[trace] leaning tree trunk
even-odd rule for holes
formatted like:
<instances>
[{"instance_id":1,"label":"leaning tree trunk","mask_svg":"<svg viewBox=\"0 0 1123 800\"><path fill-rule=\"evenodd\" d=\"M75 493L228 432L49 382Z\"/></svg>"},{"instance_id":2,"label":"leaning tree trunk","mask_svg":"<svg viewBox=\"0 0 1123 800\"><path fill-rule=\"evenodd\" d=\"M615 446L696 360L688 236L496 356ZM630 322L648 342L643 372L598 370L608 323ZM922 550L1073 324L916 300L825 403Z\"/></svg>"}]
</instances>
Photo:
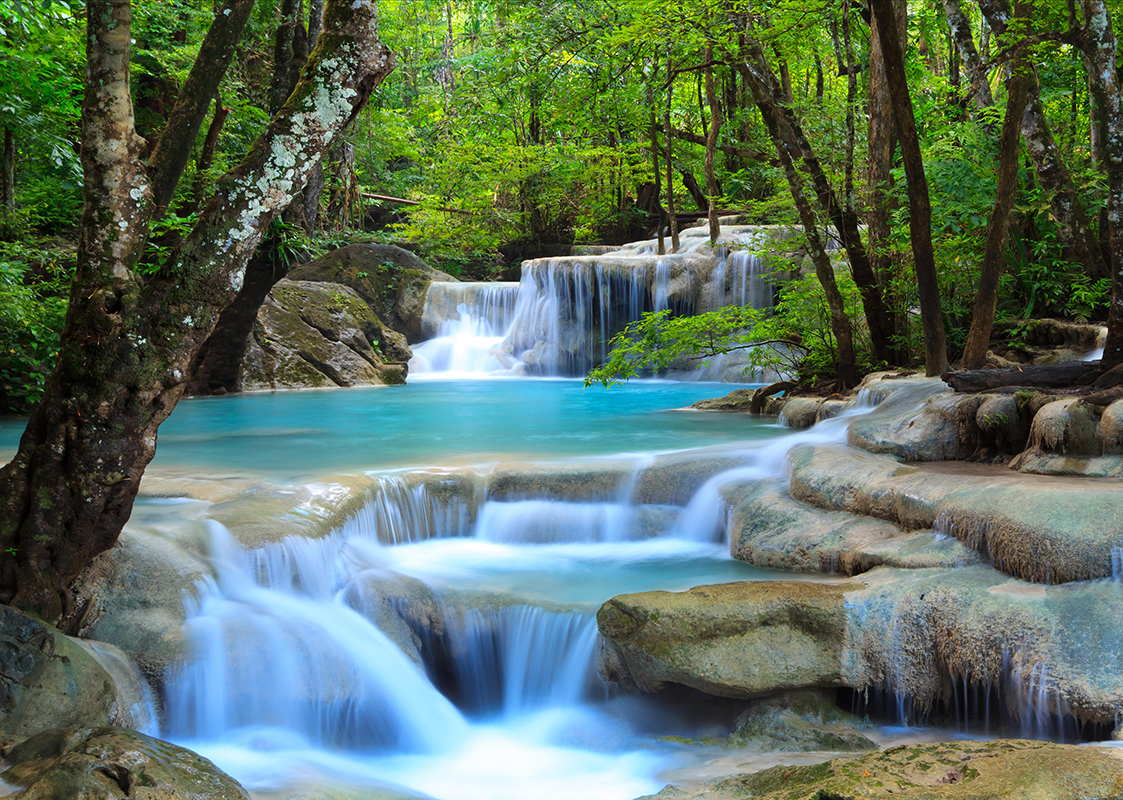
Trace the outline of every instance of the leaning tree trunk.
<instances>
[{"instance_id":1,"label":"leaning tree trunk","mask_svg":"<svg viewBox=\"0 0 1123 800\"><path fill-rule=\"evenodd\" d=\"M1000 156L996 198L988 226L984 257L968 335L963 356L963 369L970 370L984 367L994 320L1000 278L1004 261L1011 213L1017 193L1021 119L1026 104L1029 85L1032 79L1028 67L1020 60L1014 64L1006 84L1008 93L1006 115L1001 135Z\"/></svg>"},{"instance_id":2,"label":"leaning tree trunk","mask_svg":"<svg viewBox=\"0 0 1123 800\"><path fill-rule=\"evenodd\" d=\"M325 13L324 32L298 87L237 168L223 178L194 228L152 275L136 272L147 236L153 198L176 183L183 170L177 159L143 162L144 140L135 132L129 88L130 10L128 0L90 0L87 12L87 76L82 125L82 160L85 177L77 268L56 368L48 380L43 401L32 414L15 458L0 471L0 600L56 620L69 606L68 584L94 556L112 546L129 516L143 471L155 453L157 429L181 397L190 361L215 324L218 314L241 289L247 264L264 232L303 184L317 159L365 104L372 90L393 67L393 58L377 37L377 12L369 0L331 0ZM232 48L193 67L213 78L202 97L212 98ZM245 0L228 0L217 8L209 36L223 34ZM182 134L193 143L206 106L195 124L182 127Z\"/></svg>"},{"instance_id":3,"label":"leaning tree trunk","mask_svg":"<svg viewBox=\"0 0 1123 800\"><path fill-rule=\"evenodd\" d=\"M894 115L896 119L908 187L910 236L913 251L925 348L926 375L933 376L943 374L948 368L945 333L941 313L941 304L931 236L931 206L915 120L904 65L903 49L898 34L892 0L871 0L871 8L878 21L878 32Z\"/></svg>"},{"instance_id":4,"label":"leaning tree trunk","mask_svg":"<svg viewBox=\"0 0 1123 800\"><path fill-rule=\"evenodd\" d=\"M861 294L874 352L878 360L889 360L890 327L879 284L866 255L866 250L859 231L859 219L851 206L840 203L827 175L792 109L783 103L783 90L759 46L753 45L750 49L751 61L738 67L749 84L758 106L762 103L767 103L776 120L781 143L786 146L790 158L802 160L822 212L831 220L846 251L853 276Z\"/></svg>"},{"instance_id":5,"label":"leaning tree trunk","mask_svg":"<svg viewBox=\"0 0 1123 800\"><path fill-rule=\"evenodd\" d=\"M852 326L845 310L844 299L839 289L833 267L818 231L817 222L802 187L802 179L795 167L789 145L785 140L773 91L746 65L738 63L737 68L752 91L782 167L808 243L808 248L818 279L826 297L831 319L831 328L838 350L836 377L840 389L849 388L857 384L858 374Z\"/></svg>"},{"instance_id":6,"label":"leaning tree trunk","mask_svg":"<svg viewBox=\"0 0 1123 800\"><path fill-rule=\"evenodd\" d=\"M191 366L186 393L194 395L223 394L241 391L241 364L257 314L267 294L277 282L287 274L287 266L274 256L280 244L274 235L266 235L248 264L242 288L232 302L222 311L211 335L199 350ZM301 20L302 0L284 0L281 7L281 22L274 38L274 70L271 86L270 113L276 115L295 89L309 56L308 39ZM323 183L322 158L314 166L303 189L295 193L292 200L282 213L284 222L310 231L309 216L314 220Z\"/></svg>"}]
</instances>

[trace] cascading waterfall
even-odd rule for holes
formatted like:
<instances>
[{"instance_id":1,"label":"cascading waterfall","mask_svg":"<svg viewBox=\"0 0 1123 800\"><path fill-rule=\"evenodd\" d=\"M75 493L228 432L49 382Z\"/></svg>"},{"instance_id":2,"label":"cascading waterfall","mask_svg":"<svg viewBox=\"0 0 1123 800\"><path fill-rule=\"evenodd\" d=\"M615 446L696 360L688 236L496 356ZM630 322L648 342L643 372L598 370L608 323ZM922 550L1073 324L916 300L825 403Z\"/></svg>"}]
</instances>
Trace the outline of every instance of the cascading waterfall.
<instances>
[{"instance_id":1,"label":"cascading waterfall","mask_svg":"<svg viewBox=\"0 0 1123 800\"><path fill-rule=\"evenodd\" d=\"M411 375L475 376L502 375L581 376L608 357L610 338L647 311L671 310L675 315L687 315L731 305L746 305L764 310L773 304L771 279L764 259L746 248L762 248L766 239L760 228L727 228L714 248L702 228L686 230L679 252L655 257L643 243L600 255L542 259L524 262L520 284L435 283L430 286L423 317L423 335L429 338L414 347ZM732 373L719 379L745 380Z\"/></svg>"},{"instance_id":2,"label":"cascading waterfall","mask_svg":"<svg viewBox=\"0 0 1123 800\"><path fill-rule=\"evenodd\" d=\"M170 734L189 739L218 739L243 729L273 729L315 745L330 745L362 750L391 748L434 753L466 736L467 724L457 710L387 636L363 616L333 598L310 595L285 582L273 587L257 579L249 560L221 525L209 520L210 549L219 580L201 583L197 598L189 603L185 633L195 658L167 683ZM327 575L308 583L321 587L331 582ZM268 575L282 574L282 565L263 571Z\"/></svg>"}]
</instances>

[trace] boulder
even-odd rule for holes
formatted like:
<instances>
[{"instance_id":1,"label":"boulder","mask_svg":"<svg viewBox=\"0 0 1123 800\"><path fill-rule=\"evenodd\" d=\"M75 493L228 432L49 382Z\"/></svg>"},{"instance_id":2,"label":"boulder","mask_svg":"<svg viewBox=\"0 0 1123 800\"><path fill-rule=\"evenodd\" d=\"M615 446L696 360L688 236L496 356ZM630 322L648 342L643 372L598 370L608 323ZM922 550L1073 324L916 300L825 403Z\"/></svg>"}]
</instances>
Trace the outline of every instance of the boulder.
<instances>
[{"instance_id":1,"label":"boulder","mask_svg":"<svg viewBox=\"0 0 1123 800\"><path fill-rule=\"evenodd\" d=\"M650 693L674 682L720 696L753 698L793 689L846 686L841 671L846 619L842 589L835 585L779 581L775 582L748 582L699 587L679 593L657 591L618 596L603 604L596 616L603 639L598 667L604 679Z\"/></svg>"},{"instance_id":2,"label":"boulder","mask_svg":"<svg viewBox=\"0 0 1123 800\"><path fill-rule=\"evenodd\" d=\"M8 767L0 776L6 783L23 788L22 800L70 800L74 798L149 800L249 800L249 796L239 784L208 760L189 750L136 732L114 727L57 728L42 732L12 749L7 758Z\"/></svg>"},{"instance_id":3,"label":"boulder","mask_svg":"<svg viewBox=\"0 0 1123 800\"><path fill-rule=\"evenodd\" d=\"M1123 582L1097 581L1046 587L1010 579L985 565L947 569L875 569L845 583L751 582L706 586L679 593L649 592L616 597L604 604L596 617L604 640L599 667L603 678L644 691L657 691L672 682L724 697L760 697L802 689L848 687L856 690L881 689L922 713L962 696L964 680L994 693L1027 728L1045 734L1035 723L1052 715L1112 725L1123 702L1123 641L1115 621L1123 614Z\"/></svg>"},{"instance_id":4,"label":"boulder","mask_svg":"<svg viewBox=\"0 0 1123 800\"><path fill-rule=\"evenodd\" d=\"M354 244L336 250L317 260L298 266L287 275L292 280L342 284L353 289L387 326L405 336L408 342L417 342L421 334L421 321L428 284L433 281L457 281L454 277L431 267L412 253L394 245L374 244Z\"/></svg>"},{"instance_id":5,"label":"boulder","mask_svg":"<svg viewBox=\"0 0 1123 800\"><path fill-rule=\"evenodd\" d=\"M1123 761L1102 749L1020 740L996 740L985 742L964 741L894 746L881 752L836 759L816 765L783 765L752 773L667 786L662 792L640 800L679 798L686 800L730 800L749 797L759 800L855 800L859 798L905 798L914 800L1070 800L1117 797L1123 777Z\"/></svg>"},{"instance_id":6,"label":"boulder","mask_svg":"<svg viewBox=\"0 0 1123 800\"><path fill-rule=\"evenodd\" d=\"M344 285L285 279L275 285L260 308L242 366L241 384L246 391L259 390L397 384L404 383L409 351L403 335L385 326L354 290Z\"/></svg>"},{"instance_id":7,"label":"boulder","mask_svg":"<svg viewBox=\"0 0 1123 800\"><path fill-rule=\"evenodd\" d=\"M33 619L8 606L0 606L0 735L8 739L22 740L46 728L82 725L134 725L132 710L138 696L122 695L113 676L98 662L98 656L51 626ZM107 660L117 655L107 650Z\"/></svg>"}]
</instances>

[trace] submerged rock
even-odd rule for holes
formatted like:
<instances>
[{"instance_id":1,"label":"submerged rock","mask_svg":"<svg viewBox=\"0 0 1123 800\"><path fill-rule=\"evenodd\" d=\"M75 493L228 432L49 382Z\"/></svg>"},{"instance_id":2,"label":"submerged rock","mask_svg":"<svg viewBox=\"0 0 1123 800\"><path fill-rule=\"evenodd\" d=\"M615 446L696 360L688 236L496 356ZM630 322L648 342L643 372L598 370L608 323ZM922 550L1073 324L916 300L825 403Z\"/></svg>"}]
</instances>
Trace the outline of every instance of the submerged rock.
<instances>
[{"instance_id":1,"label":"submerged rock","mask_svg":"<svg viewBox=\"0 0 1123 800\"><path fill-rule=\"evenodd\" d=\"M834 705L834 692L804 691L769 698L752 703L736 720L734 730L730 737L731 743L759 752L782 751L787 752L827 751L840 752L875 750L878 746L859 731L872 727Z\"/></svg>"},{"instance_id":2,"label":"submerged rock","mask_svg":"<svg viewBox=\"0 0 1123 800\"><path fill-rule=\"evenodd\" d=\"M208 760L189 750L136 732L114 727L64 728L44 731L12 749L7 758L8 767L0 776L7 783L24 788L19 796L24 800L67 800L71 798L151 800L249 800L249 796L238 783Z\"/></svg>"},{"instance_id":3,"label":"submerged rock","mask_svg":"<svg viewBox=\"0 0 1123 800\"><path fill-rule=\"evenodd\" d=\"M673 798L716 800L751 797L761 800L856 800L860 798L905 798L931 800L958 798L965 800L1084 800L1091 797L1116 797L1123 779L1123 760L1100 749L1018 740L997 740L986 742L971 741L897 746L878 753L837 759L812 766L778 766L763 771L694 784L667 786L663 791L642 800Z\"/></svg>"}]
</instances>

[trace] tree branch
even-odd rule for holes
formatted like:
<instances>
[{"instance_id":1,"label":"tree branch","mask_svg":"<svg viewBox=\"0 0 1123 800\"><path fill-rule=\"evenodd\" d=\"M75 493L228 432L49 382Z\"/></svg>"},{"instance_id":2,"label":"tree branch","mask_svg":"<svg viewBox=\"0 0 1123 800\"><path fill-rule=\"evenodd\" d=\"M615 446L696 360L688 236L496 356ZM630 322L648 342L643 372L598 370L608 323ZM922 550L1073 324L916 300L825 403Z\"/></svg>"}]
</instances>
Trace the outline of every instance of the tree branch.
<instances>
[{"instance_id":1,"label":"tree branch","mask_svg":"<svg viewBox=\"0 0 1123 800\"><path fill-rule=\"evenodd\" d=\"M232 60L244 26L253 7L253 0L226 0L215 12L214 18L190 72L179 94L163 132L148 162L149 177L152 188L152 200L157 218L163 215L187 163L198 132L221 82Z\"/></svg>"}]
</instances>

